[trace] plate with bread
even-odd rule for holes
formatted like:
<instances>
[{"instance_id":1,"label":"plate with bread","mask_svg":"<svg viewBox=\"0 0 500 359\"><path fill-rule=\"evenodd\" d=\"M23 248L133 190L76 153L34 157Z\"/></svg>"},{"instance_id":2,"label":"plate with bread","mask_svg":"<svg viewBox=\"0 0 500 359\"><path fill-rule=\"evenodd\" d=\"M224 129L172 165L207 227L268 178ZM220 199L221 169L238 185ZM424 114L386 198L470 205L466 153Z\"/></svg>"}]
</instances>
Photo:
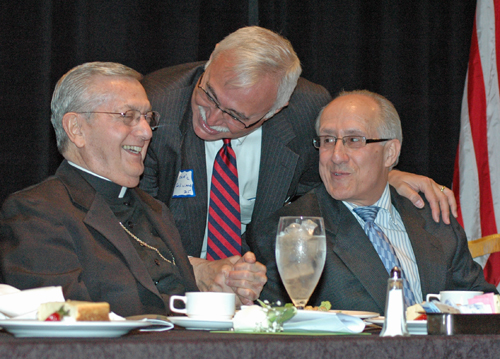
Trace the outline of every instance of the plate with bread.
<instances>
[{"instance_id":1,"label":"plate with bread","mask_svg":"<svg viewBox=\"0 0 500 359\"><path fill-rule=\"evenodd\" d=\"M150 321L130 320L110 320L110 308L108 303L102 302L95 303L91 302L75 301L69 301L63 302L55 302L43 303L39 306L37 314L37 320L31 319L10 319L0 320L0 327L17 337L97 337L101 338L108 337L118 337L128 333L132 330L144 328L159 324Z\"/></svg>"}]
</instances>

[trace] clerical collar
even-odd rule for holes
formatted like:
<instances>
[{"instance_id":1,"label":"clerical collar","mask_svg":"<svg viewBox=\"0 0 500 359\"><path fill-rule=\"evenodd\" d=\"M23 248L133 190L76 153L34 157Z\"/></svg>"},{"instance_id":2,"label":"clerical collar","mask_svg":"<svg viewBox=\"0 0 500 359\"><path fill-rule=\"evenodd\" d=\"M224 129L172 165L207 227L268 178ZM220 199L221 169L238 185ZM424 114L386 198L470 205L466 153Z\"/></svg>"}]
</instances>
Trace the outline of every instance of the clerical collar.
<instances>
[{"instance_id":1,"label":"clerical collar","mask_svg":"<svg viewBox=\"0 0 500 359\"><path fill-rule=\"evenodd\" d=\"M108 179L78 165L68 160L68 163L79 170L80 170L80 173L98 193L102 195L106 198L123 198L126 193L128 188L117 184Z\"/></svg>"}]
</instances>

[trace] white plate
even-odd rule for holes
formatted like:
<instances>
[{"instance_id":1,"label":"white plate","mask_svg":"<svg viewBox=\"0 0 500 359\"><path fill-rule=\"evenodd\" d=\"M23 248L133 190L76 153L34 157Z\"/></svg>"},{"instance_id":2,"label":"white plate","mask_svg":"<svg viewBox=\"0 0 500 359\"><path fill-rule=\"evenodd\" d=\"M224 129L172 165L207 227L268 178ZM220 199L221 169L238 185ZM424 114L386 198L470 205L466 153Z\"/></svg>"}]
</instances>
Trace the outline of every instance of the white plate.
<instances>
[{"instance_id":1,"label":"white plate","mask_svg":"<svg viewBox=\"0 0 500 359\"><path fill-rule=\"evenodd\" d=\"M411 321L407 321L407 325L409 333L412 335L427 335L427 320L409 320ZM371 323L376 324L382 326L384 325L384 317L380 316L381 317L371 318L365 321Z\"/></svg>"},{"instance_id":2,"label":"white plate","mask_svg":"<svg viewBox=\"0 0 500 359\"><path fill-rule=\"evenodd\" d=\"M287 322L291 322L289 323L299 322L318 319L326 317L340 313L353 316L362 319L377 317L379 316L379 313L371 312L356 311L344 310L332 310L325 312L326 311L303 310L298 310L296 315Z\"/></svg>"},{"instance_id":3,"label":"white plate","mask_svg":"<svg viewBox=\"0 0 500 359\"><path fill-rule=\"evenodd\" d=\"M365 319L377 317L379 316L379 313L364 311L341 310L340 310L331 310L328 312L340 313L360 318L361 319Z\"/></svg>"},{"instance_id":4,"label":"white plate","mask_svg":"<svg viewBox=\"0 0 500 359\"><path fill-rule=\"evenodd\" d=\"M173 324L184 327L191 330L227 330L232 328L233 324L232 320L213 320L209 319L203 320L180 316L172 316L167 318Z\"/></svg>"},{"instance_id":5,"label":"white plate","mask_svg":"<svg viewBox=\"0 0 500 359\"><path fill-rule=\"evenodd\" d=\"M98 338L109 337L118 337L123 335L134 329L147 327L154 324L143 321L135 321L123 320L125 321L93 322L55 322L28 320L10 320L0 320L0 327L17 337L94 337Z\"/></svg>"}]
</instances>

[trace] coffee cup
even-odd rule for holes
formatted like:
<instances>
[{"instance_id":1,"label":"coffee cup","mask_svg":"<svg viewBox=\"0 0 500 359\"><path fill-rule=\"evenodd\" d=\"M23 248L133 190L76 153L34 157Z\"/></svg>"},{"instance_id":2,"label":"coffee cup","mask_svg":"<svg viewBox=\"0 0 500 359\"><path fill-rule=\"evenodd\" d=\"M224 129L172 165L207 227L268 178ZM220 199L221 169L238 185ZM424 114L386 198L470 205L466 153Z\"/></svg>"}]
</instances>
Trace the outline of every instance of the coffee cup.
<instances>
[{"instance_id":1,"label":"coffee cup","mask_svg":"<svg viewBox=\"0 0 500 359\"><path fill-rule=\"evenodd\" d=\"M439 300L441 303L454 306L468 305L468 299L472 298L483 293L482 291L457 291L451 290L453 291L442 291L438 294L427 294L426 299L427 302L434 298Z\"/></svg>"},{"instance_id":2,"label":"coffee cup","mask_svg":"<svg viewBox=\"0 0 500 359\"><path fill-rule=\"evenodd\" d=\"M235 303L236 297L234 293L210 292L186 292L185 296L173 295L170 298L170 308L172 312L186 314L189 318L198 319L209 319L230 320L234 316L235 310ZM177 300L184 303L185 308L179 308L175 306Z\"/></svg>"}]
</instances>

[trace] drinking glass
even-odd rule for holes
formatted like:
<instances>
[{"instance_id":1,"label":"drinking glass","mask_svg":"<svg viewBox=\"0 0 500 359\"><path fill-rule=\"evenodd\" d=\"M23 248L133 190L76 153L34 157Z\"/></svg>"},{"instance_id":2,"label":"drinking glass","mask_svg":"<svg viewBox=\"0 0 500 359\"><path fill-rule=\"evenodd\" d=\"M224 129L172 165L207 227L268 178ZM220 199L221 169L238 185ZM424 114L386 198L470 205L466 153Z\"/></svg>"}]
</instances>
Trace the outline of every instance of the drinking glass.
<instances>
[{"instance_id":1,"label":"drinking glass","mask_svg":"<svg viewBox=\"0 0 500 359\"><path fill-rule=\"evenodd\" d=\"M279 273L286 289L295 306L299 309L303 309L307 303L318 282L324 267L326 255L326 239L323 218L319 217L290 216L288 217L280 217L276 240L276 261Z\"/></svg>"}]
</instances>

